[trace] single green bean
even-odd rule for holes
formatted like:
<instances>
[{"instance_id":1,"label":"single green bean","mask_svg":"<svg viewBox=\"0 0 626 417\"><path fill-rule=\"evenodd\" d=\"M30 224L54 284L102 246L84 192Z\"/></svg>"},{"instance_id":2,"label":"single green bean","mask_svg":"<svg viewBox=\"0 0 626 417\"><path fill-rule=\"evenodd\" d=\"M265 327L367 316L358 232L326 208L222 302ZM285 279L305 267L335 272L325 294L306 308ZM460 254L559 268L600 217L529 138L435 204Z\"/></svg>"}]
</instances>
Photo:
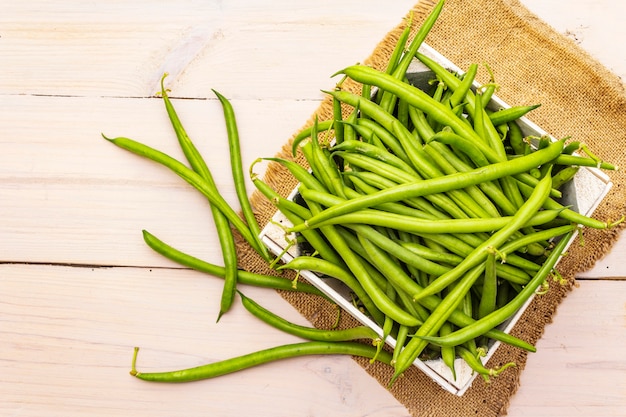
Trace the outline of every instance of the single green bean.
<instances>
[{"instance_id":1,"label":"single green bean","mask_svg":"<svg viewBox=\"0 0 626 417\"><path fill-rule=\"evenodd\" d=\"M500 110L489 113L489 117L494 126L496 126L513 122L522 117L523 117L531 111L539 107L540 103L535 105L525 106L515 106Z\"/></svg>"},{"instance_id":2,"label":"single green bean","mask_svg":"<svg viewBox=\"0 0 626 417\"><path fill-rule=\"evenodd\" d=\"M364 224L387 227L397 230L418 234L446 233L450 231L457 233L466 233L489 232L501 229L510 223L514 216L508 216L492 218L446 219L427 219L413 218L409 216L372 209L362 209L357 211L335 217L311 226L306 221L289 229L290 232L300 232L311 227L317 228L335 224ZM303 190L301 193L305 199L327 206L335 204L340 204L346 201L330 194L312 190ZM561 210L542 210L522 225L525 227L542 225L553 220L560 214Z\"/></svg>"},{"instance_id":3,"label":"single green bean","mask_svg":"<svg viewBox=\"0 0 626 417\"><path fill-rule=\"evenodd\" d=\"M516 366L515 362L510 362L497 369L490 369L486 368L480 360L466 348L459 346L456 350L460 356L468 365L475 372L481 375L486 382L490 381L490 377L494 377L497 376L506 369Z\"/></svg>"},{"instance_id":4,"label":"single green bean","mask_svg":"<svg viewBox=\"0 0 626 417\"><path fill-rule=\"evenodd\" d=\"M482 290L479 302L477 313L478 318L484 317L495 310L496 306L497 290L497 283L496 260L495 251L491 251L487 256L486 263L485 272L483 280Z\"/></svg>"},{"instance_id":5,"label":"single green bean","mask_svg":"<svg viewBox=\"0 0 626 417\"><path fill-rule=\"evenodd\" d=\"M212 90L222 104L227 131L229 147L231 169L236 193L239 201L243 216L247 223L253 234L258 236L260 233L260 227L257 221L248 196L242 163L240 144L238 129L235 113L232 105L228 99L215 90ZM266 251L265 245L263 250Z\"/></svg>"},{"instance_id":6,"label":"single green bean","mask_svg":"<svg viewBox=\"0 0 626 417\"><path fill-rule=\"evenodd\" d=\"M189 382L212 378L235 372L277 360L308 355L350 355L371 358L376 356L378 361L388 364L391 362L391 353L384 351L378 352L376 347L356 342L328 342L310 341L279 346L200 366L176 371L143 373L136 370L136 360L138 349L136 347L131 370L131 375L142 380L158 382Z\"/></svg>"},{"instance_id":7,"label":"single green bean","mask_svg":"<svg viewBox=\"0 0 626 417\"><path fill-rule=\"evenodd\" d=\"M459 87L455 89L449 99L449 104L450 108L454 108L461 104L466 98L468 92L472 86L476 76L478 68L478 64L472 63L468 68L468 69L463 76L462 80L459 84Z\"/></svg>"},{"instance_id":8,"label":"single green bean","mask_svg":"<svg viewBox=\"0 0 626 417\"><path fill-rule=\"evenodd\" d=\"M374 342L381 337L371 328L363 325L345 329L335 330L326 330L295 324L279 316L265 308L239 291L242 303L245 308L256 317L268 324L287 333L306 339L313 341L317 341L338 342L362 339L370 339Z\"/></svg>"}]
</instances>

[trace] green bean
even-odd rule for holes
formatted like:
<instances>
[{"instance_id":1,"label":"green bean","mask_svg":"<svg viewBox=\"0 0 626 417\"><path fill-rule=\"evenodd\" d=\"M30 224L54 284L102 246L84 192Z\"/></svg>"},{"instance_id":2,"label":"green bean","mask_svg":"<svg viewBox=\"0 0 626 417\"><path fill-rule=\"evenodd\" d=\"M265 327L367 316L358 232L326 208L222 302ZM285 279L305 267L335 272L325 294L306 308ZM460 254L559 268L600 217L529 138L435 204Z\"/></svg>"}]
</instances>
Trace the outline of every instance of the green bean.
<instances>
[{"instance_id":1,"label":"green bean","mask_svg":"<svg viewBox=\"0 0 626 417\"><path fill-rule=\"evenodd\" d=\"M238 263L235 243L228 219L215 205L210 204L210 206L222 252L222 256L224 263L225 272L224 277L224 284L220 304L220 309L217 320L219 320L222 315L229 310L233 303L236 287ZM169 98L163 83L166 75L161 78L161 95L164 101L167 112L173 126L181 148L191 166L194 171L204 178L210 187L212 187L217 193L217 187L210 171L206 163L197 149L190 139L179 118Z\"/></svg>"},{"instance_id":2,"label":"green bean","mask_svg":"<svg viewBox=\"0 0 626 417\"><path fill-rule=\"evenodd\" d=\"M279 346L266 349L236 357L196 367L176 371L143 373L136 370L136 360L138 348L135 349L131 371L131 375L143 380L158 382L189 382L212 378L235 372L277 360L308 355L350 355L371 358L376 355L378 361L388 364L391 362L391 353L384 351L378 352L375 347L356 342L328 342L310 341Z\"/></svg>"},{"instance_id":3,"label":"green bean","mask_svg":"<svg viewBox=\"0 0 626 417\"><path fill-rule=\"evenodd\" d=\"M483 109L482 94L481 90L477 90L474 96L474 106L476 110L474 113L474 118L473 126L479 138L483 140L481 141L483 142L475 141L476 146L485 145L488 150L489 148L489 143L487 139L487 133L485 129L484 117L486 116L482 110Z\"/></svg>"},{"instance_id":4,"label":"green bean","mask_svg":"<svg viewBox=\"0 0 626 417\"><path fill-rule=\"evenodd\" d=\"M455 364L456 354L455 347L441 347L441 356L442 360L448 367L452 373L453 380L456 380L456 375ZM453 325L449 322L445 322L441 327L439 331L439 336L445 336L453 331Z\"/></svg>"},{"instance_id":5,"label":"green bean","mask_svg":"<svg viewBox=\"0 0 626 417\"><path fill-rule=\"evenodd\" d=\"M497 248L507 241L513 233L519 229L531 218L537 215L537 211L544 203L548 197L548 194L551 187L551 176L546 176L538 185L525 203L507 225L500 229L480 245L458 265L450 271L440 276L421 292L415 295L416 299L437 293L458 279L471 268L484 260L488 253L487 249L491 247Z\"/></svg>"},{"instance_id":6,"label":"green bean","mask_svg":"<svg viewBox=\"0 0 626 417\"><path fill-rule=\"evenodd\" d=\"M370 339L374 342L381 337L369 326L356 326L351 328L338 330L326 330L299 325L291 322L275 314L263 307L253 300L243 294L239 291L243 306L256 317L270 325L289 334L313 341L341 342L362 339Z\"/></svg>"},{"instance_id":7,"label":"green bean","mask_svg":"<svg viewBox=\"0 0 626 417\"><path fill-rule=\"evenodd\" d=\"M553 182L553 187L558 189L564 184L572 180L579 170L581 166L569 166L560 170L554 175L552 180Z\"/></svg>"},{"instance_id":8,"label":"green bean","mask_svg":"<svg viewBox=\"0 0 626 417\"><path fill-rule=\"evenodd\" d=\"M506 369L516 366L515 362L510 362L497 369L489 369L484 366L480 360L467 349L459 346L457 347L457 351L461 357L468 365L473 370L482 376L487 383L491 377L497 376Z\"/></svg>"},{"instance_id":9,"label":"green bean","mask_svg":"<svg viewBox=\"0 0 626 417\"><path fill-rule=\"evenodd\" d=\"M503 322L515 313L535 292L543 282L554 267L561 256L573 233L571 231L562 237L543 264L541 268L527 285L509 302L504 306L496 310L471 324L448 335L444 338L426 337L421 337L425 340L439 345L456 346L466 341L479 336L486 331L494 328Z\"/></svg>"},{"instance_id":10,"label":"green bean","mask_svg":"<svg viewBox=\"0 0 626 417\"><path fill-rule=\"evenodd\" d=\"M569 143L564 147L564 148L562 153L570 155L580 150L581 146L581 142L579 141L574 141Z\"/></svg>"},{"instance_id":11,"label":"green bean","mask_svg":"<svg viewBox=\"0 0 626 417\"><path fill-rule=\"evenodd\" d=\"M400 61L405 50L406 45L411 32L413 17L412 12L409 16L404 28L398 39L395 43L394 48L388 60L386 69L386 73L393 74L397 67Z\"/></svg>"},{"instance_id":12,"label":"green bean","mask_svg":"<svg viewBox=\"0 0 626 417\"><path fill-rule=\"evenodd\" d=\"M315 228L336 224L364 224L387 227L412 233L419 234L448 233L451 229L457 233L491 232L500 229L508 224L515 216L508 216L493 218L447 219L427 219L413 218L409 216L372 209L362 209L354 212L338 216L316 224ZM303 190L301 194L308 200L314 201L320 204L329 206L347 201L329 194L312 190ZM542 210L522 225L525 227L542 225L555 219L562 210ZM306 221L289 229L290 232L300 232L311 227Z\"/></svg>"},{"instance_id":13,"label":"green bean","mask_svg":"<svg viewBox=\"0 0 626 417\"><path fill-rule=\"evenodd\" d=\"M156 252L175 262L201 272L207 273L217 277L223 278L225 274L225 269L223 267L209 263L175 249L162 241L147 231L143 230L143 238L147 245ZM298 287L294 288L291 281L287 279L270 275L257 274L243 270L238 270L237 275L237 279L239 283L253 286L308 293L321 296L327 298L320 290L309 284L303 283L299 283Z\"/></svg>"},{"instance_id":14,"label":"green bean","mask_svg":"<svg viewBox=\"0 0 626 417\"><path fill-rule=\"evenodd\" d=\"M289 170L289 171L299 182L303 184L307 187L312 189L321 190L326 190L324 186L320 183L318 179L313 176L310 172L296 162L281 158L273 157L266 157L262 160L265 160L279 163Z\"/></svg>"},{"instance_id":15,"label":"green bean","mask_svg":"<svg viewBox=\"0 0 626 417\"><path fill-rule=\"evenodd\" d=\"M494 126L496 126L513 122L524 116L533 110L539 107L541 105L537 104L538 105L522 106L515 106L493 112L489 114L489 117Z\"/></svg>"},{"instance_id":16,"label":"green bean","mask_svg":"<svg viewBox=\"0 0 626 417\"><path fill-rule=\"evenodd\" d=\"M496 307L497 287L496 258L495 250L489 252L487 256L485 271L480 299L477 312L478 318L481 318L494 311Z\"/></svg>"},{"instance_id":17,"label":"green bean","mask_svg":"<svg viewBox=\"0 0 626 417\"><path fill-rule=\"evenodd\" d=\"M478 68L478 64L472 63L469 67L463 76L462 80L459 84L459 87L455 89L450 97L449 102L450 108L454 108L463 102L466 98L467 93L470 89L473 83L477 73Z\"/></svg>"},{"instance_id":18,"label":"green bean","mask_svg":"<svg viewBox=\"0 0 626 417\"><path fill-rule=\"evenodd\" d=\"M228 204L221 195L214 190L201 176L177 160L155 149L125 137L109 138L103 135L104 138L119 147L130 151L136 154L147 158L163 165L171 170L199 191L228 218L231 223L239 232L242 236L257 252L263 256L267 252L258 235L253 234L249 228ZM269 256L264 256L265 260L269 260Z\"/></svg>"},{"instance_id":19,"label":"green bean","mask_svg":"<svg viewBox=\"0 0 626 417\"><path fill-rule=\"evenodd\" d=\"M595 167L607 170L618 170L617 166L608 162L596 160L592 158L585 157L573 155L561 154L555 159L555 164L560 165L571 165L582 166Z\"/></svg>"},{"instance_id":20,"label":"green bean","mask_svg":"<svg viewBox=\"0 0 626 417\"><path fill-rule=\"evenodd\" d=\"M215 90L212 90L222 104L227 131L229 145L230 161L232 174L236 193L239 201L243 216L252 232L257 237L260 233L260 227L257 221L247 193L243 171L241 153L238 129L234 110L229 100L221 94ZM265 245L263 248L266 251Z\"/></svg>"},{"instance_id":21,"label":"green bean","mask_svg":"<svg viewBox=\"0 0 626 417\"><path fill-rule=\"evenodd\" d=\"M360 209L375 206L382 203L397 201L407 198L422 196L465 187L526 171L531 168L538 166L551 160L561 152L563 141L556 141L548 147L512 161L502 162L479 168L471 171L409 183L401 184L373 194L353 199L326 209L308 220L308 225L313 226L317 223L342 214L346 214Z\"/></svg>"},{"instance_id":22,"label":"green bean","mask_svg":"<svg viewBox=\"0 0 626 417\"><path fill-rule=\"evenodd\" d=\"M391 364L393 365L397 359L397 357L401 351L408 337L410 330L409 326L399 325L398 330L396 337L396 345L393 351Z\"/></svg>"},{"instance_id":23,"label":"green bean","mask_svg":"<svg viewBox=\"0 0 626 417\"><path fill-rule=\"evenodd\" d=\"M336 143L341 143L344 139L344 126L342 122L343 119L342 106L340 101L333 98L333 116L332 127L334 131ZM296 156L295 147L292 150L293 155ZM316 118L316 123L318 123L318 129L320 128L319 125L320 122ZM297 146L299 143L294 143L296 144L292 146ZM341 87L335 87L338 89Z\"/></svg>"}]
</instances>

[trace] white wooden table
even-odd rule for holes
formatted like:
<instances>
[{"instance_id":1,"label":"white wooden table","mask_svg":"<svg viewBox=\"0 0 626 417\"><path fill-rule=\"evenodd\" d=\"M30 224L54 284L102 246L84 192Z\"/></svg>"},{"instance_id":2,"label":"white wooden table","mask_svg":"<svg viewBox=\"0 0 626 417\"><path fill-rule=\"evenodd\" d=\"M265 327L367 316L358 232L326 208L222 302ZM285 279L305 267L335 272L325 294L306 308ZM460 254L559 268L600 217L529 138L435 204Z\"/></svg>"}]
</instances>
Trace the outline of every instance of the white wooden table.
<instances>
[{"instance_id":1,"label":"white wooden table","mask_svg":"<svg viewBox=\"0 0 626 417\"><path fill-rule=\"evenodd\" d=\"M227 166L227 150L221 108L209 89L214 88L231 99L237 113L246 167L259 156L272 156L315 110L322 96L319 90L333 85L329 77L335 70L363 59L412 6L415 0L383 2L373 0L297 2L283 0L261 1L106 1L97 3L72 0L2 1L0 20L0 416L225 416L229 415L282 416L406 416L406 409L347 357L314 357L290 360L209 381L183 385L160 385L141 382L128 375L133 346L141 346L140 365L143 369L186 367L297 340L260 324L238 305L215 325L221 281L180 267L153 253L142 241L141 229L148 230L182 250L217 263L221 262L210 213L203 198L166 170L112 146L99 134L130 136L176 156L181 156L160 99L153 98L163 71L169 72L169 85L181 118L215 173L217 182L231 204L237 205ZM509 410L509 416L626 416L625 303L626 270L621 262L626 249L623 238L610 255L592 270L581 275L580 286L565 300L529 361ZM573 2L523 0L538 15L572 37L617 74L626 77L624 7L622 0L580 0ZM294 321L305 323L293 308L272 291L245 288L248 295Z\"/></svg>"}]
</instances>

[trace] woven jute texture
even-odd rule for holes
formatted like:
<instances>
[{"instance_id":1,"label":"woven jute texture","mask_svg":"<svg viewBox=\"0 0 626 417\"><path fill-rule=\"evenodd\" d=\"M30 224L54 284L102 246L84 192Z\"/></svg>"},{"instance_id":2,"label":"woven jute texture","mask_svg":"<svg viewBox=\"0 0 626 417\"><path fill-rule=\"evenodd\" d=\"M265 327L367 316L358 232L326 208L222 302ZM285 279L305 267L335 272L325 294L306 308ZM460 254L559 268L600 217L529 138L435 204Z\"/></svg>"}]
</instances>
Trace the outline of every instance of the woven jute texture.
<instances>
[{"instance_id":1,"label":"woven jute texture","mask_svg":"<svg viewBox=\"0 0 626 417\"><path fill-rule=\"evenodd\" d=\"M466 69L471 63L488 63L501 87L497 95L510 105L542 104L530 114L530 119L557 138L569 136L588 145L601 158L623 167L626 154L626 97L620 80L595 61L570 40L558 33L527 10L517 0L448 0L438 21L425 41L462 69ZM393 373L391 368L382 364L370 365L368 360L354 359L361 365L402 403L413 416L493 416L504 415L511 397L517 389L527 353L502 345L488 365L494 367L513 361L518 364L487 384L480 378L475 379L471 388L461 398L446 392L413 366L390 388L386 387ZM611 248L619 233L620 226L609 230L584 230L584 246L576 240L558 266L559 272L569 281L565 286L553 285L548 293L536 298L513 330L514 335L534 344L541 336L545 327L569 291L575 290L574 274L589 268ZM378 45L372 45L374 52L362 62L383 70L400 33L411 15L413 27L417 28L434 5L434 0L422 0L404 16L398 16L398 23ZM336 307L314 296L286 293L284 297L292 304L315 326L329 328L336 318ZM624 214L626 198L623 171L609 173L614 186L593 215L601 220L616 220ZM297 183L279 165L269 165L264 180L283 195L287 195ZM250 249L241 244L241 267L263 273L273 273ZM266 224L275 211L274 207L258 193L252 197L261 223ZM321 121L332 117L331 101L325 100L315 114ZM285 147L278 152L278 156L291 159L290 138L285 138ZM355 325L354 319L343 313L340 327ZM360 92L359 86L347 82L343 88ZM486 69L477 78L483 82L489 80ZM312 124L313 114L310 120L303 121L303 127Z\"/></svg>"}]
</instances>

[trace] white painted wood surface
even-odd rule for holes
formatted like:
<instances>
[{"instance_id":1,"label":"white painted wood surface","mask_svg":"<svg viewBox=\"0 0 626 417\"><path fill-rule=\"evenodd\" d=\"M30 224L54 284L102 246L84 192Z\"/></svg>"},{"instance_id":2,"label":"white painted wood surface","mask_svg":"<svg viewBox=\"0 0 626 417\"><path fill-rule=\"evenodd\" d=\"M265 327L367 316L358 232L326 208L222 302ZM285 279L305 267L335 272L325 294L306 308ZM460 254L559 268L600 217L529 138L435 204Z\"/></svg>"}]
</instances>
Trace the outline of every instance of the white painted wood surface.
<instances>
[{"instance_id":1,"label":"white painted wood surface","mask_svg":"<svg viewBox=\"0 0 626 417\"><path fill-rule=\"evenodd\" d=\"M127 375L133 346L141 345L140 366L148 370L190 366L294 340L255 321L239 305L215 325L220 281L180 268L156 255L142 243L140 230L145 228L182 250L219 263L219 250L205 201L171 173L109 145L99 134L130 136L174 155L180 155L161 101L153 97L163 70L172 73L166 82L175 97L196 99L174 101L183 122L205 156L229 202L236 205L226 161L227 153L221 109L209 89L214 88L231 98L238 117L246 167L259 156L271 156L315 110L334 70L363 59L412 6L414 1L320 1L305 4L288 1L124 2L35 1L2 3L0 29L0 262L0 416L162 415L351 416L405 416L408 412L350 359L330 357L293 359L211 381L182 385L154 385L135 380ZM626 276L621 257L626 251L623 237L611 254L582 276L588 279L564 301L524 371L520 390L512 399L509 416L618 416L626 407L626 362L623 357L625 281L603 279ZM618 75L626 74L622 41L624 8L620 0L567 2L524 0L525 4L560 31L576 35L582 45ZM271 291L246 289L256 300L295 321L304 322L292 307Z\"/></svg>"}]
</instances>

